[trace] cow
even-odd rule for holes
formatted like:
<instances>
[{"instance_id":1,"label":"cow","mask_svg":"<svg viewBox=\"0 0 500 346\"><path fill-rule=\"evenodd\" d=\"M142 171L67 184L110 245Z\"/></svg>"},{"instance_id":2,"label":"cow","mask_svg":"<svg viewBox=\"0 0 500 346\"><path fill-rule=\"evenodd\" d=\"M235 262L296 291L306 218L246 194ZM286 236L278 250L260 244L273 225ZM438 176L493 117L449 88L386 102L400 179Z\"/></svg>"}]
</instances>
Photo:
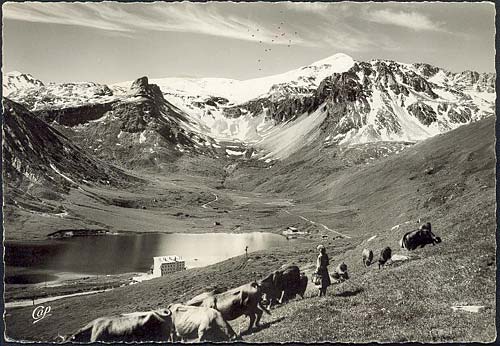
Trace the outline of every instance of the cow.
<instances>
[{"instance_id":1,"label":"cow","mask_svg":"<svg viewBox=\"0 0 500 346\"><path fill-rule=\"evenodd\" d=\"M172 318L170 310L166 309L161 309L152 311L124 314L117 316L97 318L70 336L64 339L65 342L94 342L98 341L111 342L135 342L158 341L166 342L171 340L172 326Z\"/></svg>"},{"instance_id":2,"label":"cow","mask_svg":"<svg viewBox=\"0 0 500 346\"><path fill-rule=\"evenodd\" d=\"M392 251L390 247L384 247L386 248L382 249L379 257L378 264L379 269L384 266L385 266L387 262L391 259L392 255Z\"/></svg>"},{"instance_id":3,"label":"cow","mask_svg":"<svg viewBox=\"0 0 500 346\"><path fill-rule=\"evenodd\" d=\"M251 330L253 326L259 327L259 323L262 316L263 312L270 313L266 308L261 305L262 293L261 288L257 282L252 282L227 291L219 294L208 292L203 293L185 303L185 305L196 306L200 306L213 308L221 312L223 318L228 321L233 320L243 315L249 316L250 322L247 332Z\"/></svg>"},{"instance_id":4,"label":"cow","mask_svg":"<svg viewBox=\"0 0 500 346\"><path fill-rule=\"evenodd\" d=\"M400 242L401 247L408 250L414 250L419 247L422 248L429 243L434 245L441 242L441 238L436 236L431 230L431 223L426 223L421 226L418 230L411 231L406 233L402 238Z\"/></svg>"},{"instance_id":5,"label":"cow","mask_svg":"<svg viewBox=\"0 0 500 346\"><path fill-rule=\"evenodd\" d=\"M307 276L300 272L299 268L294 265L285 267L283 270L277 270L268 275L267 277L259 281L263 293L269 303L267 307L269 309L275 300L280 304L288 300L294 298L298 293L303 299L308 280Z\"/></svg>"},{"instance_id":6,"label":"cow","mask_svg":"<svg viewBox=\"0 0 500 346\"><path fill-rule=\"evenodd\" d=\"M299 287L297 293L303 300L305 293L308 283L308 279L307 275L303 272L301 272L300 275L300 280Z\"/></svg>"},{"instance_id":7,"label":"cow","mask_svg":"<svg viewBox=\"0 0 500 346\"><path fill-rule=\"evenodd\" d=\"M371 265L373 260L373 254L372 250L369 250L365 248L362 252L362 260L365 267L367 267Z\"/></svg>"},{"instance_id":8,"label":"cow","mask_svg":"<svg viewBox=\"0 0 500 346\"><path fill-rule=\"evenodd\" d=\"M349 279L349 277L347 269L347 265L343 262L337 266L334 272L331 276L337 283L340 283L345 281Z\"/></svg>"},{"instance_id":9,"label":"cow","mask_svg":"<svg viewBox=\"0 0 500 346\"><path fill-rule=\"evenodd\" d=\"M171 311L172 319L172 342L178 341L179 337L183 341L187 341L195 339L200 342L203 341L231 341L237 339L237 335L231 327L222 316L220 312L212 308L205 307L189 306L178 304L172 304L167 307Z\"/></svg>"}]
</instances>

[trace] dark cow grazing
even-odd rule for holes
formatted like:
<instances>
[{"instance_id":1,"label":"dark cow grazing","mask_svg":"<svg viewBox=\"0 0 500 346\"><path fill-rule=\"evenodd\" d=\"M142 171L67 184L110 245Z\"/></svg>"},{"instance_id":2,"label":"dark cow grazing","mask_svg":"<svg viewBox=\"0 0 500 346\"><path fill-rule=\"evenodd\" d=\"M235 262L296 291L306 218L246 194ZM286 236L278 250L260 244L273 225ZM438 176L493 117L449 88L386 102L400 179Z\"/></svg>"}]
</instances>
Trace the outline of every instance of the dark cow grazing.
<instances>
[{"instance_id":1,"label":"dark cow grazing","mask_svg":"<svg viewBox=\"0 0 500 346\"><path fill-rule=\"evenodd\" d=\"M299 288L297 292L297 293L303 300L305 293L308 283L308 278L306 274L302 272L300 274L300 281Z\"/></svg>"},{"instance_id":2,"label":"dark cow grazing","mask_svg":"<svg viewBox=\"0 0 500 346\"><path fill-rule=\"evenodd\" d=\"M290 299L293 299L298 293L303 299L308 280L307 276L300 272L299 268L296 265L286 267L282 270L277 270L270 274L265 278L259 281L259 284L266 299L269 303L268 308L276 301L280 304Z\"/></svg>"},{"instance_id":3,"label":"dark cow grazing","mask_svg":"<svg viewBox=\"0 0 500 346\"><path fill-rule=\"evenodd\" d=\"M338 283L344 282L345 281L349 279L349 277L347 269L347 265L343 262L337 266L335 270L332 274L331 277Z\"/></svg>"},{"instance_id":4,"label":"dark cow grazing","mask_svg":"<svg viewBox=\"0 0 500 346\"><path fill-rule=\"evenodd\" d=\"M428 244L432 244L434 245L441 242L441 238L434 235L431 229L431 223L426 223L421 226L420 229L408 232L402 238L400 242L401 247L408 250L414 250L418 247L424 248L423 247Z\"/></svg>"},{"instance_id":5,"label":"dark cow grazing","mask_svg":"<svg viewBox=\"0 0 500 346\"><path fill-rule=\"evenodd\" d=\"M385 266L392 256L392 251L390 247L386 247L381 251L380 256L378 261L378 265L379 269L383 266Z\"/></svg>"},{"instance_id":6,"label":"dark cow grazing","mask_svg":"<svg viewBox=\"0 0 500 346\"><path fill-rule=\"evenodd\" d=\"M172 324L171 312L167 309L145 312L139 312L110 317L97 318L64 340L74 342L94 342L98 341L113 342L135 342L158 341L166 342L171 340Z\"/></svg>"},{"instance_id":7,"label":"dark cow grazing","mask_svg":"<svg viewBox=\"0 0 500 346\"><path fill-rule=\"evenodd\" d=\"M187 341L195 339L200 342L203 341L232 341L237 339L237 335L231 327L222 316L220 312L212 308L205 307L189 306L178 304L172 304L167 308L171 311L172 317L172 341L174 342L179 340L183 341Z\"/></svg>"},{"instance_id":8,"label":"dark cow grazing","mask_svg":"<svg viewBox=\"0 0 500 346\"><path fill-rule=\"evenodd\" d=\"M362 252L362 260L365 267L367 267L371 265L373 261L373 252L372 250L364 249Z\"/></svg>"},{"instance_id":9,"label":"dark cow grazing","mask_svg":"<svg viewBox=\"0 0 500 346\"><path fill-rule=\"evenodd\" d=\"M253 326L258 327L263 312L270 313L266 308L261 305L262 293L261 288L257 282L252 282L219 294L215 294L207 292L201 294L187 302L186 305L197 306L201 306L213 308L221 312L222 316L225 320L233 320L243 315L249 316L250 322L247 332L251 330Z\"/></svg>"}]
</instances>

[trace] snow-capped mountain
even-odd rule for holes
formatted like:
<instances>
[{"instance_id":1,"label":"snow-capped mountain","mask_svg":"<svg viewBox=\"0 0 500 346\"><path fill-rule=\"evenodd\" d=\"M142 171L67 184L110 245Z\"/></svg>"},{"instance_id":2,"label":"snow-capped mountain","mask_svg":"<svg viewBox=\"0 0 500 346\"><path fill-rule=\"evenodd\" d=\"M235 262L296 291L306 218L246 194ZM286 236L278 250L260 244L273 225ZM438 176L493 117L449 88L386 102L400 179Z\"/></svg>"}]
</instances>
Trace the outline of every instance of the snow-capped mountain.
<instances>
[{"instance_id":1,"label":"snow-capped mountain","mask_svg":"<svg viewBox=\"0 0 500 346\"><path fill-rule=\"evenodd\" d=\"M198 130L198 124L182 111L164 99L163 95L158 86L149 83L147 77L143 77L124 87L114 86L112 91L108 86L90 82L51 84L15 90L8 97L21 103L38 117L51 124L81 146L103 159L109 160L129 167L159 165L173 160L184 152L191 152L215 155L227 155L223 148L210 137Z\"/></svg>"},{"instance_id":2,"label":"snow-capped mountain","mask_svg":"<svg viewBox=\"0 0 500 346\"><path fill-rule=\"evenodd\" d=\"M4 96L23 103L28 108L33 111L59 109L74 107L91 104L99 104L112 102L120 97L114 95L112 90L108 86L91 82L67 83L52 83L44 84L40 84L31 84L27 87L22 87L22 84L13 84L7 88L8 93L5 92L6 86L4 83Z\"/></svg>"},{"instance_id":3,"label":"snow-capped mountain","mask_svg":"<svg viewBox=\"0 0 500 346\"><path fill-rule=\"evenodd\" d=\"M338 73L347 71L354 63L352 58L344 54L337 54L330 57L300 68L280 74L276 75L241 81L232 79L216 78L201 78L197 79L187 78L173 78L151 79L151 82L158 85L164 93L172 92L200 98L201 97L213 96L227 99L236 104L240 104L265 94L275 85L286 84L296 88L306 88L317 87L322 80L333 73ZM117 83L116 86L125 86L131 82Z\"/></svg>"},{"instance_id":4,"label":"snow-capped mountain","mask_svg":"<svg viewBox=\"0 0 500 346\"><path fill-rule=\"evenodd\" d=\"M2 92L4 97L18 90L23 90L33 88L38 88L44 86L43 82L34 78L31 74L24 74L18 71L14 71L3 75L3 90Z\"/></svg>"},{"instance_id":5,"label":"snow-capped mountain","mask_svg":"<svg viewBox=\"0 0 500 346\"><path fill-rule=\"evenodd\" d=\"M35 113L49 121L53 121L59 124L58 128L83 147L94 153L97 157L115 162L128 167L149 167L172 161L184 152L215 154L219 147L213 139L203 134L192 130L193 124L189 117L182 111L164 99L163 95L158 86L149 83L147 77L142 77L133 82L129 89L121 93L120 97L109 103L75 107L57 110L50 110L36 111Z\"/></svg>"},{"instance_id":6,"label":"snow-capped mountain","mask_svg":"<svg viewBox=\"0 0 500 346\"><path fill-rule=\"evenodd\" d=\"M450 130L459 126L494 114L494 103L496 96L494 89L495 75L468 71L456 74L428 64L407 64L384 60L374 60L367 62L357 62L344 54L339 54L304 67L279 75L245 81L210 79L187 80L167 78L155 81L161 88L168 100L197 120L200 130L219 140L237 140L267 150L267 158L283 158L319 136L328 144L352 144L379 141L418 141ZM288 148L281 151L277 147Z\"/></svg>"},{"instance_id":7,"label":"snow-capped mountain","mask_svg":"<svg viewBox=\"0 0 500 346\"><path fill-rule=\"evenodd\" d=\"M137 153L149 152L156 161L159 148L169 148L163 158L172 157L171 147L177 152L222 153L226 155L270 159L283 159L312 142L328 145L344 145L383 141L415 142L494 114L495 90L495 75L470 71L455 73L427 64L406 64L387 60L355 61L344 53L336 55L282 74L243 81L218 78L169 78L120 83L108 87L94 83L80 84L65 83L19 89L10 94L13 99L24 104L47 121L69 126L68 132L96 153L113 152L107 156L114 157L120 146L142 148ZM137 83L148 90L154 88L154 97L138 97L133 89ZM125 158L129 151L125 150L119 157Z\"/></svg>"},{"instance_id":8,"label":"snow-capped mountain","mask_svg":"<svg viewBox=\"0 0 500 346\"><path fill-rule=\"evenodd\" d=\"M242 81L222 78L202 78L198 79L186 78L175 78L151 79L152 83L157 84L161 89L167 100L187 113L197 124L197 130L210 136L219 141L236 141L244 143L254 143L262 138L262 134L276 125L271 119L255 114L248 116L242 113L233 114L226 110L233 109L237 111L238 105L258 99L271 92L275 93L280 92L284 94L288 92L310 94L320 83L325 78L333 73L338 73L348 70L354 63L352 58L344 54L338 54L306 66L281 74ZM110 87L115 90L128 86L132 82L123 82Z\"/></svg>"}]
</instances>

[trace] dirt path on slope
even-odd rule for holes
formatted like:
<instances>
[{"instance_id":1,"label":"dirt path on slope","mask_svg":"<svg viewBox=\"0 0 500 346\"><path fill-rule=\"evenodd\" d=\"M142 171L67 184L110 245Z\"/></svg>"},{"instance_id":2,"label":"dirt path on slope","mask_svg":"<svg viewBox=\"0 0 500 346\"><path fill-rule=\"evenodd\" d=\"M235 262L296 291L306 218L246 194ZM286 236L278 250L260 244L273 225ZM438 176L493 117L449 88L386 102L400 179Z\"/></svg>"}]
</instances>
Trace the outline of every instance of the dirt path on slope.
<instances>
[{"instance_id":1,"label":"dirt path on slope","mask_svg":"<svg viewBox=\"0 0 500 346\"><path fill-rule=\"evenodd\" d=\"M293 214L287 210L285 210L286 213L290 215L298 217L305 221L310 223L313 225L318 225L325 229L326 230L332 232L341 236L348 239L351 239L351 237L347 235L334 230L325 225L321 223L310 220L303 216L297 214Z\"/></svg>"},{"instance_id":2,"label":"dirt path on slope","mask_svg":"<svg viewBox=\"0 0 500 346\"><path fill-rule=\"evenodd\" d=\"M215 197L215 199L206 203L201 206L201 207L205 209L212 203L217 201L218 199L218 195L212 192L212 193Z\"/></svg>"}]
</instances>

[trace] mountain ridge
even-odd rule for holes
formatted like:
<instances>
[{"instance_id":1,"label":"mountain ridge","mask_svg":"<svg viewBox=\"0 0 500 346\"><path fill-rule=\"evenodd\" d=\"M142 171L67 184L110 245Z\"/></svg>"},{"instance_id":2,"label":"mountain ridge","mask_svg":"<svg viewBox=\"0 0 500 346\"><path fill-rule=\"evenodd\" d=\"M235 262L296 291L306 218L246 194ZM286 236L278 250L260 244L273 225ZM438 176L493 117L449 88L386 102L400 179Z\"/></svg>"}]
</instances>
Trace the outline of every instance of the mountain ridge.
<instances>
[{"instance_id":1,"label":"mountain ridge","mask_svg":"<svg viewBox=\"0 0 500 346\"><path fill-rule=\"evenodd\" d=\"M268 160L286 158L293 150L278 154L274 147L290 146L298 149L313 138L327 144L345 145L384 141L416 142L494 114L494 90L495 74L467 71L455 73L424 63L410 64L381 59L373 59L368 62L356 61L344 53L335 55L281 74L242 81L219 78L177 78L149 79L148 83L155 86L154 102L164 102L157 97L161 93L180 126L191 136L202 138L214 143L231 142L260 151L256 157ZM57 110L75 107L77 112L88 104L123 103L132 96L129 87L134 88L136 81L120 83L108 86L95 83L79 84L51 84L35 87L13 90L13 99L28 105L28 108L43 110L45 118L54 121ZM242 157L243 151L226 150L226 156ZM107 108L101 115L109 113Z\"/></svg>"}]
</instances>

